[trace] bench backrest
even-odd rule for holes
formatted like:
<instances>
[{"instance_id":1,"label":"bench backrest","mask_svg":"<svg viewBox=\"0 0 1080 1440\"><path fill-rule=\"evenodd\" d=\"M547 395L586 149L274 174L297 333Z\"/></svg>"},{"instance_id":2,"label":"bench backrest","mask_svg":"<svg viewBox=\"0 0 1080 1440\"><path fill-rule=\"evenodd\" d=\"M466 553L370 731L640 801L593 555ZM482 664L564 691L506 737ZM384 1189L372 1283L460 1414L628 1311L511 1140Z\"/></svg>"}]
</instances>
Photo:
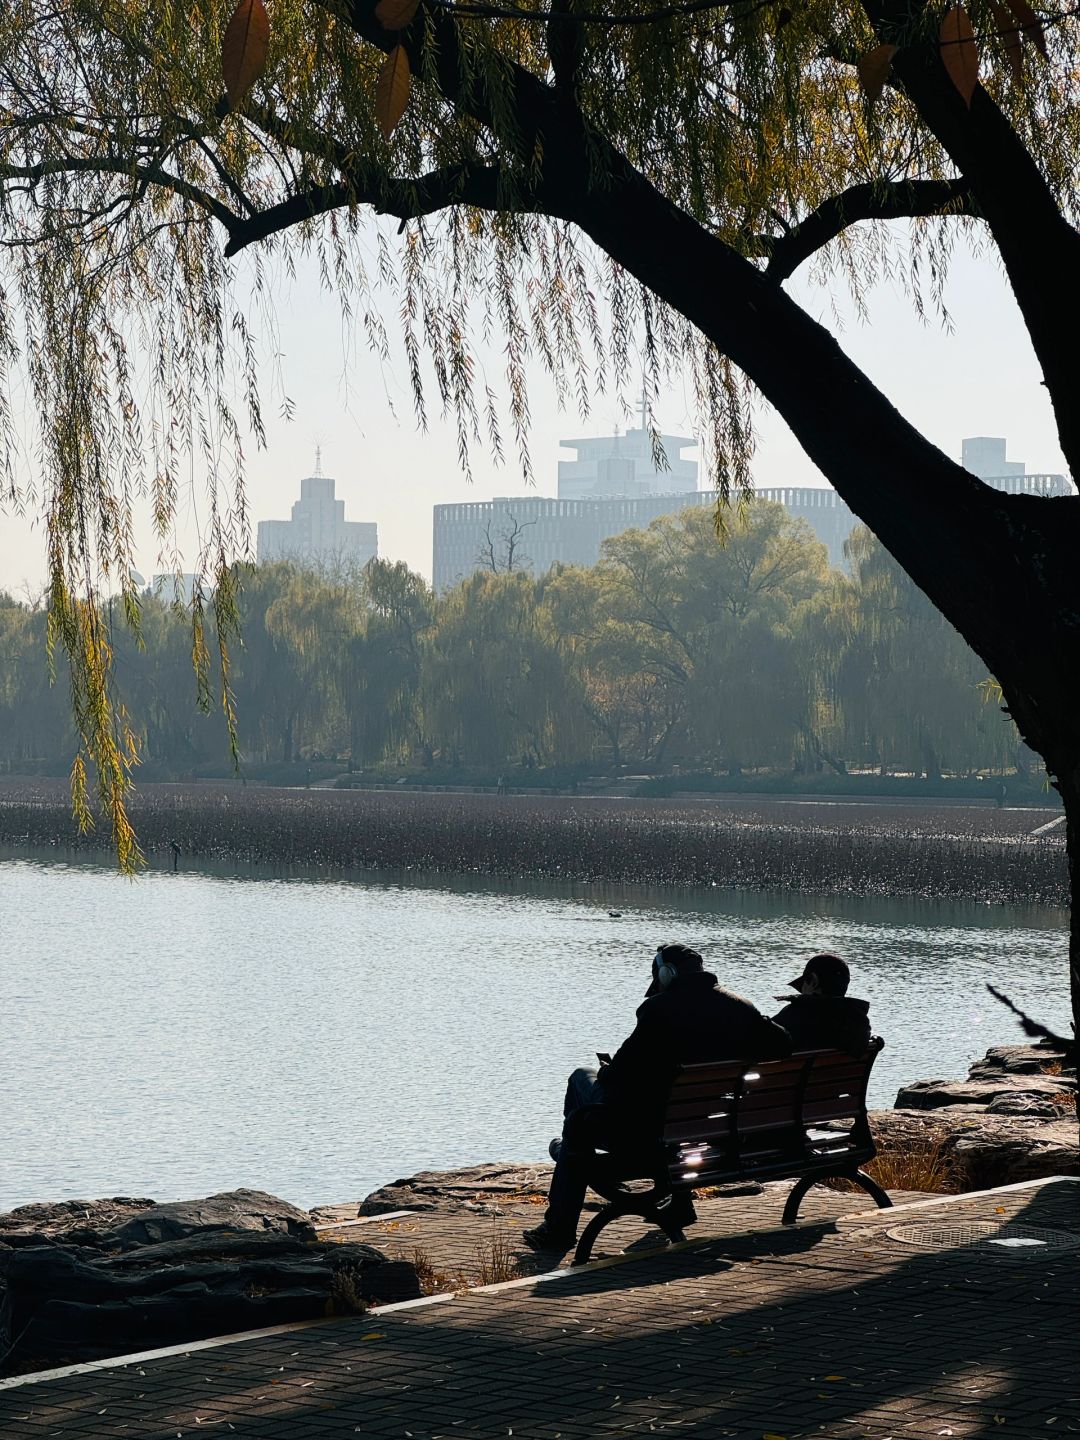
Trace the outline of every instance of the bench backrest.
<instances>
[{"instance_id":1,"label":"bench backrest","mask_svg":"<svg viewBox=\"0 0 1080 1440\"><path fill-rule=\"evenodd\" d=\"M874 1153L866 1115L865 1098L870 1072L884 1042L875 1038L865 1056L857 1057L835 1050L803 1051L781 1060L688 1065L679 1069L669 1094L662 1134L671 1182L705 1184L735 1174L789 1168L795 1161L826 1163L837 1156L868 1157ZM825 1122L851 1120L850 1128L810 1142L806 1132Z\"/></svg>"}]
</instances>

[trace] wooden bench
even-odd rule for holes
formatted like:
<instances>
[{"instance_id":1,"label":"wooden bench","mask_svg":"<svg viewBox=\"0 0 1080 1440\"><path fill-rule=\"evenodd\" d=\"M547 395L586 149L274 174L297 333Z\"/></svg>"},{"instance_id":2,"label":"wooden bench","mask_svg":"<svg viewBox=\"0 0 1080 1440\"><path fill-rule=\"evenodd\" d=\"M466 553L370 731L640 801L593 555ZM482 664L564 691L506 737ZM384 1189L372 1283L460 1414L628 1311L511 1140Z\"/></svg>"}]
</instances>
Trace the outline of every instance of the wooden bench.
<instances>
[{"instance_id":1,"label":"wooden bench","mask_svg":"<svg viewBox=\"0 0 1080 1440\"><path fill-rule=\"evenodd\" d=\"M685 1238L670 1206L674 1197L700 1188L796 1178L782 1215L783 1224L795 1224L802 1200L813 1184L834 1177L846 1177L864 1188L882 1209L892 1203L883 1189L859 1168L876 1154L864 1101L872 1065L885 1042L874 1038L866 1055L857 1058L835 1050L803 1051L781 1060L697 1064L680 1067L669 1093L661 1136L646 1154L598 1153L588 1178L590 1187L610 1202L589 1221L578 1243L573 1263L587 1262L599 1232L619 1217L633 1214L659 1226L673 1241ZM651 1189L630 1189L631 1180L652 1180ZM820 1129L826 1122L850 1121L847 1128Z\"/></svg>"}]
</instances>

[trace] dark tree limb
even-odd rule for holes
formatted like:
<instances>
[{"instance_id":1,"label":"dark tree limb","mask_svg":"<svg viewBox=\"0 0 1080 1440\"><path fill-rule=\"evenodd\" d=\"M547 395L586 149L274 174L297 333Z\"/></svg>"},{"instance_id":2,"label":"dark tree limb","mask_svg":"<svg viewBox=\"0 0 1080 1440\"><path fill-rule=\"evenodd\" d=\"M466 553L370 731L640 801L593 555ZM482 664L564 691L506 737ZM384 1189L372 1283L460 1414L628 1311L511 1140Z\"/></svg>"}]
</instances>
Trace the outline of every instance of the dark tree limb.
<instances>
[{"instance_id":1,"label":"dark tree limb","mask_svg":"<svg viewBox=\"0 0 1080 1440\"><path fill-rule=\"evenodd\" d=\"M500 209L501 166L472 166L463 164L432 172L415 180L396 179L374 166L359 167L346 179L305 191L244 219L234 219L225 252L230 257L249 245L328 211L348 206L369 204L377 213L391 215L405 223L459 204L482 209ZM527 208L523 198L513 208L520 210Z\"/></svg>"},{"instance_id":2,"label":"dark tree limb","mask_svg":"<svg viewBox=\"0 0 1080 1440\"><path fill-rule=\"evenodd\" d=\"M1080 287L1061 281L1080 272L1080 236L1063 215L1047 181L1023 141L985 89L977 85L969 109L948 76L937 45L907 44L912 22L911 0L863 0L864 9L880 40L900 46L892 65L893 77L970 186L972 200L993 235L1044 374L1054 408L1062 448L1074 472L1080 472L1080 408L1075 405L1075 346L1080 327Z\"/></svg>"},{"instance_id":3,"label":"dark tree limb","mask_svg":"<svg viewBox=\"0 0 1080 1440\"><path fill-rule=\"evenodd\" d=\"M765 274L779 282L789 278L799 266L852 225L860 221L953 214L976 214L968 183L962 176L946 180L919 180L885 183L870 182L854 186L824 202L803 221L776 238L764 238L760 243L768 258Z\"/></svg>"}]
</instances>

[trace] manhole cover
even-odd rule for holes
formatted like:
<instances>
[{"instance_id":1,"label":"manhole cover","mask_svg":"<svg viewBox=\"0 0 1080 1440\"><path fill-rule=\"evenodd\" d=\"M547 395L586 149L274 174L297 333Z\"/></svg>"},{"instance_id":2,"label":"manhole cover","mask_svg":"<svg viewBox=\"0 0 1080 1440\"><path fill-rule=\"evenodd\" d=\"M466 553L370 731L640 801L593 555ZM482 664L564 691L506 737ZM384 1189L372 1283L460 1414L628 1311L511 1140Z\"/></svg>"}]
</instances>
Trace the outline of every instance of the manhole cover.
<instances>
[{"instance_id":1,"label":"manhole cover","mask_svg":"<svg viewBox=\"0 0 1080 1440\"><path fill-rule=\"evenodd\" d=\"M1080 1237L1066 1232L1018 1224L997 1224L993 1222L909 1224L888 1229L886 1233L892 1239L925 1249L944 1250L974 1250L982 1254L995 1254L1014 1257L1031 1257L1080 1248Z\"/></svg>"}]
</instances>

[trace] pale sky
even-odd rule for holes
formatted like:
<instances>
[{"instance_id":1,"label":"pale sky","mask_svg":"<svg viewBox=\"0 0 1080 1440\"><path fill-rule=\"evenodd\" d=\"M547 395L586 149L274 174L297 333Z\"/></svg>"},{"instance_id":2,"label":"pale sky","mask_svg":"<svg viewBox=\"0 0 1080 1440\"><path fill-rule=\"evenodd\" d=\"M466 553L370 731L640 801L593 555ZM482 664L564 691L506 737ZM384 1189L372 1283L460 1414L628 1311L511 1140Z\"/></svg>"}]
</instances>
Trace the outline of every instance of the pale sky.
<instances>
[{"instance_id":1,"label":"pale sky","mask_svg":"<svg viewBox=\"0 0 1080 1440\"><path fill-rule=\"evenodd\" d=\"M335 298L320 292L312 268L306 266L290 289L279 289L279 348L286 392L295 404L294 419L278 419L275 402L267 386L268 449L247 452L247 478L252 536L259 519L288 518L302 476L312 473L316 443L321 444L324 473L335 477L347 519L378 522L380 555L401 560L430 579L432 505L525 492L524 481L511 458L500 471L478 447L473 456L475 482L471 487L458 470L454 424L439 420L434 385L429 402L430 430L420 434L413 419L406 366L400 358L385 372L360 342L345 361L347 347ZM948 334L937 320L921 324L905 296L883 285L871 295L869 325L853 317L851 306L838 296L844 327L839 331L828 296L819 291L797 291L905 415L957 460L964 435L1006 436L1009 459L1024 461L1030 471L1065 472L1049 406L1030 345L1007 286L994 265L957 254L946 296L955 330ZM561 437L610 433L625 422L614 399L601 398L584 424L575 412L558 414L552 384L538 363L529 371L533 462L537 494L555 494ZM759 486L823 484L823 479L778 417L762 408L754 475ZM0 591L39 587L46 571L42 526L0 511ZM665 432L694 434L688 391L665 393L654 414ZM195 499L182 498L177 535L184 555L194 558L201 493L196 483ZM147 579L160 568L148 522L139 527L136 565ZM395 398L396 420L385 402L387 390ZM499 377L497 353L490 374ZM508 456L514 450L507 426Z\"/></svg>"}]
</instances>

